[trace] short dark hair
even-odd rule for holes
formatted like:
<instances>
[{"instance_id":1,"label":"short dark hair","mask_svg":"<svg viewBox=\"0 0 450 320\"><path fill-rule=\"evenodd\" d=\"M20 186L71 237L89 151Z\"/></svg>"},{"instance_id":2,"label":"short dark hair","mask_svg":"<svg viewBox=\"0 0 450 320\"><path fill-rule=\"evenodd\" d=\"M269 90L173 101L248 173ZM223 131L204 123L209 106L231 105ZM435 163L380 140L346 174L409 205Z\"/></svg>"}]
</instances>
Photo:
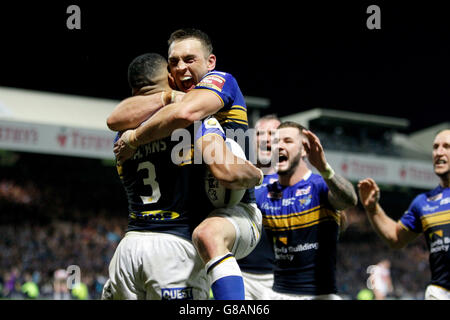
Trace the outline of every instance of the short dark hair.
<instances>
[{"instance_id":1,"label":"short dark hair","mask_svg":"<svg viewBox=\"0 0 450 320\"><path fill-rule=\"evenodd\" d=\"M208 35L202 31L198 29L192 28L182 28L184 29L179 29L173 32L170 36L168 42L169 47L173 42L187 39L192 38L199 40L202 44L206 50L208 54L212 54L213 52L213 48L212 43Z\"/></svg>"},{"instance_id":2,"label":"short dark hair","mask_svg":"<svg viewBox=\"0 0 450 320\"><path fill-rule=\"evenodd\" d=\"M284 121L279 125L277 129L288 128L297 128L299 131L300 135L304 135L303 134L302 130L307 130L307 128L302 125L297 123L298 122L290 121Z\"/></svg>"},{"instance_id":3,"label":"short dark hair","mask_svg":"<svg viewBox=\"0 0 450 320\"><path fill-rule=\"evenodd\" d=\"M167 68L167 62L165 58L161 55L156 53L145 53L133 59L128 68L128 80L129 86L133 89L139 89L145 86L155 84L155 77L159 75L161 68Z\"/></svg>"},{"instance_id":4,"label":"short dark hair","mask_svg":"<svg viewBox=\"0 0 450 320\"><path fill-rule=\"evenodd\" d=\"M268 114L263 116L258 119L257 119L256 123L258 123L262 121L266 121L273 120L279 121L281 124L281 121L277 115L273 113L274 114Z\"/></svg>"}]
</instances>

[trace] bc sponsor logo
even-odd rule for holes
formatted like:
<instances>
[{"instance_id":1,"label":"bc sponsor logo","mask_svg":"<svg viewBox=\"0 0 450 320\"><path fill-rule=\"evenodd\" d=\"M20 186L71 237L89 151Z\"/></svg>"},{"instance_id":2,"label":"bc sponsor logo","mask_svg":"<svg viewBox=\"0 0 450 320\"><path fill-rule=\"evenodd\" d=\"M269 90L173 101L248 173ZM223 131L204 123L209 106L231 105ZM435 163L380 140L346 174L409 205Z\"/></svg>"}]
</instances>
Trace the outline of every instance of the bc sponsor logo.
<instances>
[{"instance_id":1,"label":"bc sponsor logo","mask_svg":"<svg viewBox=\"0 0 450 320\"><path fill-rule=\"evenodd\" d=\"M182 288L162 288L161 291L161 296L162 300L193 300L193 298L192 287L186 287Z\"/></svg>"}]
</instances>

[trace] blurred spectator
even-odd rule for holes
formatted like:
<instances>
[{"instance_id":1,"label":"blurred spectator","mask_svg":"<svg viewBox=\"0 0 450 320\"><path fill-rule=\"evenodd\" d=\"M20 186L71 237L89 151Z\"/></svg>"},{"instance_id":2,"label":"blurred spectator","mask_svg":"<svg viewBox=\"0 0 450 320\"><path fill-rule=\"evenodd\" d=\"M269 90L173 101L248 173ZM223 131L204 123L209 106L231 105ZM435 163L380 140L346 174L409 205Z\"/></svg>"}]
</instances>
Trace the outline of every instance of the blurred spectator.
<instances>
[{"instance_id":1,"label":"blurred spectator","mask_svg":"<svg viewBox=\"0 0 450 320\"><path fill-rule=\"evenodd\" d=\"M39 288L37 284L33 281L32 277L29 273L25 273L25 283L22 285L21 290L25 297L29 299L37 299L39 296Z\"/></svg>"}]
</instances>

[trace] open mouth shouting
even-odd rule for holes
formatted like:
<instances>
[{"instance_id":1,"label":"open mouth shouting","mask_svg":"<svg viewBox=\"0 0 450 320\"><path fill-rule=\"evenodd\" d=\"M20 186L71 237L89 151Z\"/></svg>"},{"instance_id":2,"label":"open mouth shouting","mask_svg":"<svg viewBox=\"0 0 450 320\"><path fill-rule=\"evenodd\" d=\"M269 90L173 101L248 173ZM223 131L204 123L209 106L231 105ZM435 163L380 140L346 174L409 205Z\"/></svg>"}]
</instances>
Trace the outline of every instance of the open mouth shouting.
<instances>
[{"instance_id":1,"label":"open mouth shouting","mask_svg":"<svg viewBox=\"0 0 450 320\"><path fill-rule=\"evenodd\" d=\"M447 166L448 161L447 160L443 158L439 158L434 161L434 167L437 168L446 168Z\"/></svg>"},{"instance_id":2,"label":"open mouth shouting","mask_svg":"<svg viewBox=\"0 0 450 320\"><path fill-rule=\"evenodd\" d=\"M288 156L284 153L280 153L278 159L278 167L281 168L286 167L288 164Z\"/></svg>"},{"instance_id":3,"label":"open mouth shouting","mask_svg":"<svg viewBox=\"0 0 450 320\"><path fill-rule=\"evenodd\" d=\"M182 76L180 80L181 87L180 89L185 92L192 90L195 86L194 81L192 77L193 76Z\"/></svg>"}]
</instances>

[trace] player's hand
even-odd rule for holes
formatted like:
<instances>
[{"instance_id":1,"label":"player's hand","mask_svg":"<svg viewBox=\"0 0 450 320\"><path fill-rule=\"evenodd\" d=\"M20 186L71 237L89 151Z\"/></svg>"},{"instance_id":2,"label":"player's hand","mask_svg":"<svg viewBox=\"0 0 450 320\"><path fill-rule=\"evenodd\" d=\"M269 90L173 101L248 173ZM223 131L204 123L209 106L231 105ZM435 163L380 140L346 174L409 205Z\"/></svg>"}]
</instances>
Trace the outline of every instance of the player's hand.
<instances>
[{"instance_id":1,"label":"player's hand","mask_svg":"<svg viewBox=\"0 0 450 320\"><path fill-rule=\"evenodd\" d=\"M367 178L360 181L357 186L360 198L362 204L366 210L372 211L376 209L375 208L380 198L380 190L378 186L374 180L370 178Z\"/></svg>"},{"instance_id":2,"label":"player's hand","mask_svg":"<svg viewBox=\"0 0 450 320\"><path fill-rule=\"evenodd\" d=\"M114 146L113 150L118 164L121 165L127 160L131 158L134 154L137 148L137 146L135 146L129 141L133 139L134 130L128 130L124 132L123 132L119 140L118 139L114 145Z\"/></svg>"},{"instance_id":3,"label":"player's hand","mask_svg":"<svg viewBox=\"0 0 450 320\"><path fill-rule=\"evenodd\" d=\"M169 91L164 91L161 93L161 97L164 106L172 103L176 103L181 101L185 94L185 93L180 91L174 90L167 90Z\"/></svg>"},{"instance_id":4,"label":"player's hand","mask_svg":"<svg viewBox=\"0 0 450 320\"><path fill-rule=\"evenodd\" d=\"M320 172L325 172L327 163L324 151L319 138L315 134L308 130L304 129L302 133L303 133L307 140L303 140L302 142L310 163L313 166Z\"/></svg>"}]
</instances>

